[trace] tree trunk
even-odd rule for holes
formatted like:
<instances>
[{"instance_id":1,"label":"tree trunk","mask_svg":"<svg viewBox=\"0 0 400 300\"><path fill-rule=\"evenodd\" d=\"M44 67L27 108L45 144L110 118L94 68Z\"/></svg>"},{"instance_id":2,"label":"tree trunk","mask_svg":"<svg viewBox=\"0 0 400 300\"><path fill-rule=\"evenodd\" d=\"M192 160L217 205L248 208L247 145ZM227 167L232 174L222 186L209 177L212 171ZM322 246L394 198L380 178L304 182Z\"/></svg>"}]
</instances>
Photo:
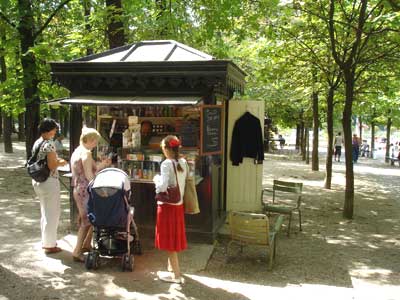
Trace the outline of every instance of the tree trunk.
<instances>
[{"instance_id":1,"label":"tree trunk","mask_svg":"<svg viewBox=\"0 0 400 300\"><path fill-rule=\"evenodd\" d=\"M319 113L318 98L318 94L317 92L313 92L312 96L313 110L313 139L312 160L312 170L314 171L318 171L319 169L319 158L318 154L319 138Z\"/></svg>"},{"instance_id":2,"label":"tree trunk","mask_svg":"<svg viewBox=\"0 0 400 300\"><path fill-rule=\"evenodd\" d=\"M166 0L155 0L155 4L157 8L158 12L156 18L157 23L160 23L161 21L161 26L159 26L158 34L159 38L166 38L168 35L168 28L166 20L163 19L163 17L167 11L167 4Z\"/></svg>"},{"instance_id":3,"label":"tree trunk","mask_svg":"<svg viewBox=\"0 0 400 300\"><path fill-rule=\"evenodd\" d=\"M306 129L304 121L302 121L301 128L302 128L301 143L301 148L302 160L305 161L306 159Z\"/></svg>"},{"instance_id":4,"label":"tree trunk","mask_svg":"<svg viewBox=\"0 0 400 300\"><path fill-rule=\"evenodd\" d=\"M359 136L361 143L362 141L362 136L363 132L362 127L362 118L363 117L359 116Z\"/></svg>"},{"instance_id":5,"label":"tree trunk","mask_svg":"<svg viewBox=\"0 0 400 300\"><path fill-rule=\"evenodd\" d=\"M371 122L371 139L370 156L372 158L374 158L375 141L375 122L373 122L375 121Z\"/></svg>"},{"instance_id":6,"label":"tree trunk","mask_svg":"<svg viewBox=\"0 0 400 300\"><path fill-rule=\"evenodd\" d=\"M299 150L300 150L299 152L303 159L303 150L304 134L304 125L303 121L300 121L300 127L299 125L300 130L299 143Z\"/></svg>"},{"instance_id":7,"label":"tree trunk","mask_svg":"<svg viewBox=\"0 0 400 300\"><path fill-rule=\"evenodd\" d=\"M310 141L309 136L309 129L307 126L305 129L305 137L306 149L305 153L306 151L306 164L310 164L310 144L309 139Z\"/></svg>"},{"instance_id":8,"label":"tree trunk","mask_svg":"<svg viewBox=\"0 0 400 300\"><path fill-rule=\"evenodd\" d=\"M389 111L389 116L387 120L386 131L386 145L385 158L385 162L389 162L389 158L391 155L390 150L391 146L390 148L391 140L390 142L391 132L392 118L390 117L391 111Z\"/></svg>"},{"instance_id":9,"label":"tree trunk","mask_svg":"<svg viewBox=\"0 0 400 300\"><path fill-rule=\"evenodd\" d=\"M0 42L1 40L0 49L0 83L2 83L6 81L7 77L7 72L6 74L7 68L5 58L5 54L6 34L2 22L0 22ZM3 133L3 122L2 118L3 112L0 106L0 135L4 134ZM1 9L4 9L4 4L0 6Z\"/></svg>"},{"instance_id":10,"label":"tree trunk","mask_svg":"<svg viewBox=\"0 0 400 300\"><path fill-rule=\"evenodd\" d=\"M11 153L13 152L11 136L12 136L12 116L11 112L7 112L4 110L2 110L3 133L4 151L7 153ZM6 37L4 29L0 25L0 39L1 43L0 54L0 83L4 83L7 79L7 67L5 58L4 54L5 50L3 47Z\"/></svg>"},{"instance_id":11,"label":"tree trunk","mask_svg":"<svg viewBox=\"0 0 400 300\"><path fill-rule=\"evenodd\" d=\"M33 144L38 137L38 133L37 129L39 124L40 112L40 99L37 92L38 90L38 83L35 58L33 52L29 50L34 46L34 40L33 29L35 28L34 23L32 6L30 0L18 0L19 21L18 30L20 38L21 54L21 62L23 73L23 77L24 95L26 111L25 118L26 140L26 150L27 158L31 157L31 152Z\"/></svg>"},{"instance_id":12,"label":"tree trunk","mask_svg":"<svg viewBox=\"0 0 400 300\"><path fill-rule=\"evenodd\" d=\"M4 130L3 134L4 148L5 153L13 153L12 140L12 117L11 113L6 114L3 110L3 126Z\"/></svg>"},{"instance_id":13,"label":"tree trunk","mask_svg":"<svg viewBox=\"0 0 400 300\"><path fill-rule=\"evenodd\" d=\"M334 107L333 103L334 97L334 92L333 88L329 88L328 94L327 97L327 123L328 143L327 148L326 167L326 171L324 187L327 189L331 189L332 173L332 168L333 146L334 139L333 126L333 117Z\"/></svg>"},{"instance_id":14,"label":"tree trunk","mask_svg":"<svg viewBox=\"0 0 400 300\"><path fill-rule=\"evenodd\" d=\"M299 124L297 124L296 129L296 141L295 148L296 150L300 150L301 133L301 125Z\"/></svg>"},{"instance_id":15,"label":"tree trunk","mask_svg":"<svg viewBox=\"0 0 400 300\"><path fill-rule=\"evenodd\" d=\"M18 141L25 141L25 113L20 113L18 116Z\"/></svg>"},{"instance_id":16,"label":"tree trunk","mask_svg":"<svg viewBox=\"0 0 400 300\"><path fill-rule=\"evenodd\" d=\"M350 70L344 70L345 86L345 103L343 111L343 121L342 119L344 136L345 153L346 175L345 199L344 203L343 216L346 218L351 219L353 218L354 202L354 174L353 165L352 142L352 124L351 120L353 99L354 93L354 72Z\"/></svg>"},{"instance_id":17,"label":"tree trunk","mask_svg":"<svg viewBox=\"0 0 400 300\"><path fill-rule=\"evenodd\" d=\"M92 29L91 28L90 21L90 17L91 5L90 0L83 0L84 13L85 23L85 29L87 34L91 33ZM93 54L93 48L89 47L87 47L86 50L86 55L90 55Z\"/></svg>"},{"instance_id":18,"label":"tree trunk","mask_svg":"<svg viewBox=\"0 0 400 300\"><path fill-rule=\"evenodd\" d=\"M62 119L63 124L62 127L62 132L65 137L70 136L69 123L70 125L69 118L70 120L69 114L70 116L68 109L63 108Z\"/></svg>"},{"instance_id":19,"label":"tree trunk","mask_svg":"<svg viewBox=\"0 0 400 300\"><path fill-rule=\"evenodd\" d=\"M2 110L0 107L0 136L2 136L3 132L3 125L2 114Z\"/></svg>"},{"instance_id":20,"label":"tree trunk","mask_svg":"<svg viewBox=\"0 0 400 300\"><path fill-rule=\"evenodd\" d=\"M122 21L122 7L121 0L106 0L106 6L108 10L108 18L107 35L109 43L109 48L112 49L118 47L123 46L125 42L124 27Z\"/></svg>"},{"instance_id":21,"label":"tree trunk","mask_svg":"<svg viewBox=\"0 0 400 300\"><path fill-rule=\"evenodd\" d=\"M56 122L60 123L60 118L59 109L56 109L51 106L50 107L50 117L55 120L56 120Z\"/></svg>"},{"instance_id":22,"label":"tree trunk","mask_svg":"<svg viewBox=\"0 0 400 300\"><path fill-rule=\"evenodd\" d=\"M264 126L264 151L267 153L269 153L270 133L270 125L268 124Z\"/></svg>"}]
</instances>

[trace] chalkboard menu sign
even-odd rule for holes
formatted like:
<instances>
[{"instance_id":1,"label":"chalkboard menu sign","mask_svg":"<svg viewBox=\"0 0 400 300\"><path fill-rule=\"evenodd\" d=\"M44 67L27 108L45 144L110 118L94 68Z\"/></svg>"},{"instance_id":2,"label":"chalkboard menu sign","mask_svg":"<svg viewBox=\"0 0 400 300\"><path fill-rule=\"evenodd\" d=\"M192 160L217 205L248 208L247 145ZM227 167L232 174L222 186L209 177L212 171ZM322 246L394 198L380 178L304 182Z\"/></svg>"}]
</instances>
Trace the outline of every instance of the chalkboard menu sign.
<instances>
[{"instance_id":1,"label":"chalkboard menu sign","mask_svg":"<svg viewBox=\"0 0 400 300\"><path fill-rule=\"evenodd\" d=\"M203 155L219 154L222 150L222 105L203 105L201 109L201 143L200 154Z\"/></svg>"}]
</instances>

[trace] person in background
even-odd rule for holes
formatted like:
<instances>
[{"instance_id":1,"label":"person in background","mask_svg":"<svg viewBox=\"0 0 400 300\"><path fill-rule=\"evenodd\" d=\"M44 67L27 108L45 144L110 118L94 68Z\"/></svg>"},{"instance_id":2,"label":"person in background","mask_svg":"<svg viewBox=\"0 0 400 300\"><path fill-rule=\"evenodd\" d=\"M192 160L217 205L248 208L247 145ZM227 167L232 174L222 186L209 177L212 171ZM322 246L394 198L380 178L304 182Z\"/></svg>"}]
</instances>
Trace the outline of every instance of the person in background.
<instances>
[{"instance_id":1,"label":"person in background","mask_svg":"<svg viewBox=\"0 0 400 300\"><path fill-rule=\"evenodd\" d=\"M157 218L155 232L155 247L161 250L167 251L168 255L168 264L167 268L170 274L166 275L158 274L160 280L173 283L183 283L180 270L178 256L178 252L185 250L187 246L184 217L183 199L185 187L185 182L187 174L187 163L185 159L180 157L179 149L181 144L180 140L175 136L169 135L162 140L161 144L161 148L166 158L161 165L161 174L154 177L156 193L167 191L168 186L176 186L176 176L178 181L181 199L178 203L173 204L157 201Z\"/></svg>"},{"instance_id":2,"label":"person in background","mask_svg":"<svg viewBox=\"0 0 400 300\"><path fill-rule=\"evenodd\" d=\"M148 146L151 138L152 136L152 132L153 126L152 122L148 121L143 121L141 124L141 142L142 146Z\"/></svg>"},{"instance_id":3,"label":"person in background","mask_svg":"<svg viewBox=\"0 0 400 300\"><path fill-rule=\"evenodd\" d=\"M400 152L399 150L397 158L398 159L399 167L400 165Z\"/></svg>"},{"instance_id":4,"label":"person in background","mask_svg":"<svg viewBox=\"0 0 400 300\"><path fill-rule=\"evenodd\" d=\"M357 135L358 134L353 134L352 143L352 148L353 162L356 163L357 163L359 156L360 145L360 141Z\"/></svg>"},{"instance_id":5,"label":"person in background","mask_svg":"<svg viewBox=\"0 0 400 300\"><path fill-rule=\"evenodd\" d=\"M341 152L341 150L343 142L343 137L341 136L341 132L338 132L336 136L335 135L334 144L335 149L334 153L334 157L335 161L336 161L340 162Z\"/></svg>"},{"instance_id":6,"label":"person in background","mask_svg":"<svg viewBox=\"0 0 400 300\"><path fill-rule=\"evenodd\" d=\"M47 159L47 164L50 171L50 175L46 181L42 182L37 182L32 178L32 185L36 194L40 200L41 220L41 233L42 247L46 254L56 253L63 250L57 246L57 232L60 215L60 184L58 178L58 174L57 167L66 165L68 163L64 159L60 159L57 155L53 139L59 127L55 120L48 118L44 118L38 127L40 136L35 142L32 149L33 154L40 146L38 154L37 160Z\"/></svg>"},{"instance_id":7,"label":"person in background","mask_svg":"<svg viewBox=\"0 0 400 300\"><path fill-rule=\"evenodd\" d=\"M367 142L367 140L363 140L361 145L360 148L360 156L363 157L368 157L369 155L369 146Z\"/></svg>"},{"instance_id":8,"label":"person in background","mask_svg":"<svg viewBox=\"0 0 400 300\"><path fill-rule=\"evenodd\" d=\"M111 165L111 158L103 158L100 164L96 165L96 163L92 156L92 150L97 146L100 135L94 128L83 127L80 139L80 144L74 151L71 157L72 180L71 183L73 187L73 194L79 213L79 226L77 238L77 242L72 254L73 261L84 262L84 257L82 253L89 252L91 248L92 232L92 228L87 216L87 204L89 199L89 195L87 191L88 184L95 176L96 172Z\"/></svg>"},{"instance_id":9,"label":"person in background","mask_svg":"<svg viewBox=\"0 0 400 300\"><path fill-rule=\"evenodd\" d=\"M280 149L283 149L285 144L285 140L281 134L278 135L278 136L280 147Z\"/></svg>"}]
</instances>

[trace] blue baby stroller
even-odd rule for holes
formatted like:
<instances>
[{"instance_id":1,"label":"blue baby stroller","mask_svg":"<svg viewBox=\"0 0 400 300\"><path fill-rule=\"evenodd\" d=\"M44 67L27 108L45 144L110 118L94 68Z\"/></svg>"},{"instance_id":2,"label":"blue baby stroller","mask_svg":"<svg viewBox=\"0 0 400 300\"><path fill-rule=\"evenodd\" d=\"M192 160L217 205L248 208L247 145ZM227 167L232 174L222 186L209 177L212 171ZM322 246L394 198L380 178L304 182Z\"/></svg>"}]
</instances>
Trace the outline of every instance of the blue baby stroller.
<instances>
[{"instance_id":1,"label":"blue baby stroller","mask_svg":"<svg viewBox=\"0 0 400 300\"><path fill-rule=\"evenodd\" d=\"M133 207L131 208L129 204L130 192L130 182L126 173L119 169L113 168L106 168L98 173L88 186L89 197L88 206L88 216L89 220L93 226L93 248L88 254L85 260L85 265L87 269L97 269L99 265L99 257L104 256L121 257L121 266L123 271L132 271L134 266L134 258L133 254L141 254L142 252L136 225L133 218Z\"/></svg>"}]
</instances>

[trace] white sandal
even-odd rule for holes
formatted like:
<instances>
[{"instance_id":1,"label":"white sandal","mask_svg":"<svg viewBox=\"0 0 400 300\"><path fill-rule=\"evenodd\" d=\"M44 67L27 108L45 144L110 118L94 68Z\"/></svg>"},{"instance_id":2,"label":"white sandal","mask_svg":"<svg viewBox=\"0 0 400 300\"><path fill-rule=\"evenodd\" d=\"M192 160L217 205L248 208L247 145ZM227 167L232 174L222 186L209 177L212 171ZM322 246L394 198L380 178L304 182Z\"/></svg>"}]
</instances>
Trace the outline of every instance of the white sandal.
<instances>
[{"instance_id":1,"label":"white sandal","mask_svg":"<svg viewBox=\"0 0 400 300\"><path fill-rule=\"evenodd\" d=\"M178 278L174 278L170 275L164 276L160 276L160 275L158 276L160 280L165 282L172 283L182 284L184 283L184 279L182 277Z\"/></svg>"}]
</instances>

